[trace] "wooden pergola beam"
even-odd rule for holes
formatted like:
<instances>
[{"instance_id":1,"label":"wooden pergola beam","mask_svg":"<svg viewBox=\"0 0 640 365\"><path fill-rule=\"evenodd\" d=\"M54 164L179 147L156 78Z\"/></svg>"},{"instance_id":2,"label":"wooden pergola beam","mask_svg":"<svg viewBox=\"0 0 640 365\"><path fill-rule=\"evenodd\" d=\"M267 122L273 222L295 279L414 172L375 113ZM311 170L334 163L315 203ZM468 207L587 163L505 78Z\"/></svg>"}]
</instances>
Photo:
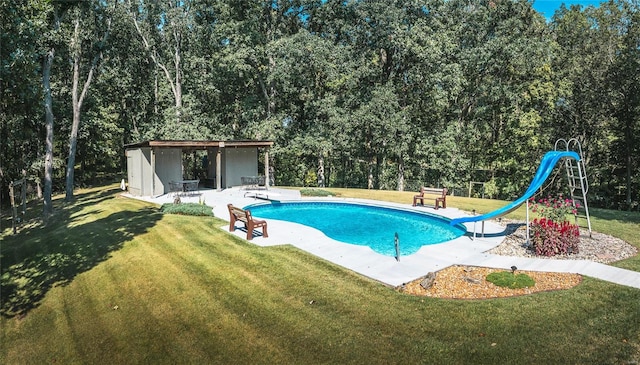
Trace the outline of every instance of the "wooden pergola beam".
<instances>
[{"instance_id":1,"label":"wooden pergola beam","mask_svg":"<svg viewBox=\"0 0 640 365\"><path fill-rule=\"evenodd\" d=\"M269 147L273 146L274 141L263 140L259 141L251 140L216 141L211 140L151 140L142 142L124 145L125 149L145 147L172 148L177 148L199 150L205 150L209 148L226 147Z\"/></svg>"}]
</instances>

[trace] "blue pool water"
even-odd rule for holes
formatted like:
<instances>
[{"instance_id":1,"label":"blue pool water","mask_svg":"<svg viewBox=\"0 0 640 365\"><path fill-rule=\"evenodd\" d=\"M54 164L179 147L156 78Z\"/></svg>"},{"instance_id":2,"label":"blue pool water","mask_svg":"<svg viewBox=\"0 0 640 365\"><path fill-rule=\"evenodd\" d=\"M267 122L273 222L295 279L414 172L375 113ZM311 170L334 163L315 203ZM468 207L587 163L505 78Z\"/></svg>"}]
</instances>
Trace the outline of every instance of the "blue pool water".
<instances>
[{"instance_id":1,"label":"blue pool water","mask_svg":"<svg viewBox=\"0 0 640 365\"><path fill-rule=\"evenodd\" d=\"M332 239L347 243L372 247L374 251L387 256L395 257L394 233L398 232L401 256L411 255L419 250L422 246L440 243L451 240L463 235L467 231L460 225L450 226L448 220L440 217L421 213L383 207L348 203L306 202L274 203L268 204L260 204L250 205L244 208L251 210L253 216L265 219L275 219L298 223L318 229Z\"/></svg>"}]
</instances>

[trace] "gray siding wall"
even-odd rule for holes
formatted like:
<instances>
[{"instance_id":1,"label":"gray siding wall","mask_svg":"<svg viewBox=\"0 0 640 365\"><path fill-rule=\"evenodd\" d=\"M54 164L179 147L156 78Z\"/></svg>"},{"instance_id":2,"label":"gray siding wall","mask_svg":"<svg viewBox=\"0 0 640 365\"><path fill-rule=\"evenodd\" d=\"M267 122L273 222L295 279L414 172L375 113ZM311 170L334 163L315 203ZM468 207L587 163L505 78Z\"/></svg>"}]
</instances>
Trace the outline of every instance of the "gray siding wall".
<instances>
[{"instance_id":1,"label":"gray siding wall","mask_svg":"<svg viewBox=\"0 0 640 365\"><path fill-rule=\"evenodd\" d=\"M258 153L257 148L225 148L225 157L224 159L226 163L224 167L225 169L225 182L227 188L241 185L241 177L246 176L258 176Z\"/></svg>"},{"instance_id":2,"label":"gray siding wall","mask_svg":"<svg viewBox=\"0 0 640 365\"><path fill-rule=\"evenodd\" d=\"M215 181L217 181L216 173L216 158L218 150L218 148L208 150L207 156L208 160L207 173L207 177L211 179L216 179ZM216 186L215 183L214 186Z\"/></svg>"},{"instance_id":3,"label":"gray siding wall","mask_svg":"<svg viewBox=\"0 0 640 365\"><path fill-rule=\"evenodd\" d=\"M140 149L136 149L132 150L126 150L127 164L127 187L129 193L135 196L141 196L142 190L141 162L142 155Z\"/></svg>"},{"instance_id":4,"label":"gray siding wall","mask_svg":"<svg viewBox=\"0 0 640 365\"><path fill-rule=\"evenodd\" d=\"M142 184L141 185L141 196L151 196L153 191L152 188L153 182L151 172L152 172L151 165L151 148L140 148L141 156L140 172Z\"/></svg>"},{"instance_id":5,"label":"gray siding wall","mask_svg":"<svg viewBox=\"0 0 640 365\"><path fill-rule=\"evenodd\" d=\"M154 195L161 195L170 192L169 182L174 181L178 181L183 179L182 172L182 149L174 149L162 148L155 150L155 160L156 164L155 171L155 190Z\"/></svg>"},{"instance_id":6,"label":"gray siding wall","mask_svg":"<svg viewBox=\"0 0 640 365\"><path fill-rule=\"evenodd\" d=\"M130 194L137 196L157 196L168 193L170 189L169 182L183 180L182 152L181 148L156 148L152 151L148 146L134 149L126 150L127 164L127 185ZM217 149L212 149L208 155L208 177L221 178L221 188L229 188L241 185L241 177L248 176L256 176L260 174L258 170L258 148L237 148L222 148L221 161L221 177L216 176L216 159ZM151 166L155 162L155 169Z\"/></svg>"},{"instance_id":7,"label":"gray siding wall","mask_svg":"<svg viewBox=\"0 0 640 365\"><path fill-rule=\"evenodd\" d=\"M155 169L152 168L152 150L146 147L126 150L127 162L127 167L128 189L129 193L135 196L158 196L169 192L169 182L172 181L182 180L182 156L181 149L154 149L153 156L155 160Z\"/></svg>"}]
</instances>

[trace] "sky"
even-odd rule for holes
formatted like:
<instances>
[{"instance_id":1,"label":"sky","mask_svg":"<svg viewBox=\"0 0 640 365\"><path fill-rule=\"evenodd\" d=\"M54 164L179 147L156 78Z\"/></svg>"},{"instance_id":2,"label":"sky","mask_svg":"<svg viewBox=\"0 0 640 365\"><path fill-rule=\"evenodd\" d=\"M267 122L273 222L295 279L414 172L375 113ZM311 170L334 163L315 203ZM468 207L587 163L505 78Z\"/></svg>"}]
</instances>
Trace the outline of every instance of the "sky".
<instances>
[{"instance_id":1,"label":"sky","mask_svg":"<svg viewBox=\"0 0 640 365\"><path fill-rule=\"evenodd\" d=\"M579 4L584 8L591 5L597 7L601 2L607 0L563 0L559 1L549 0L534 0L533 8L542 13L545 18L550 19L554 14L557 8L558 9L563 2L567 8L573 4Z\"/></svg>"}]
</instances>

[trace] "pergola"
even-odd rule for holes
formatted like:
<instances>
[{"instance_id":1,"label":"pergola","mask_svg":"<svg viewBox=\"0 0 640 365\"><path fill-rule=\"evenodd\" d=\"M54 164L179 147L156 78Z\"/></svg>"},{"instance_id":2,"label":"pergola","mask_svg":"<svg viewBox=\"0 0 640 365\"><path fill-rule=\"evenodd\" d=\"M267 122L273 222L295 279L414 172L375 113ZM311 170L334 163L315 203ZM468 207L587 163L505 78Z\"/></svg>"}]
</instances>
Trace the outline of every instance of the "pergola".
<instances>
[{"instance_id":1,"label":"pergola","mask_svg":"<svg viewBox=\"0 0 640 365\"><path fill-rule=\"evenodd\" d=\"M269 148L273 145L273 141L257 140L242 140L224 141L202 140L149 140L125 145L127 160L127 171L129 190L133 195L149 195L154 196L161 195L167 192L169 182L184 179L182 161L183 154L199 151L207 151L206 180L214 183L215 188L219 191L230 186L240 185L241 177L248 176L254 176L258 174L258 152L261 148L264 152L264 166L265 186L269 187Z\"/></svg>"}]
</instances>

